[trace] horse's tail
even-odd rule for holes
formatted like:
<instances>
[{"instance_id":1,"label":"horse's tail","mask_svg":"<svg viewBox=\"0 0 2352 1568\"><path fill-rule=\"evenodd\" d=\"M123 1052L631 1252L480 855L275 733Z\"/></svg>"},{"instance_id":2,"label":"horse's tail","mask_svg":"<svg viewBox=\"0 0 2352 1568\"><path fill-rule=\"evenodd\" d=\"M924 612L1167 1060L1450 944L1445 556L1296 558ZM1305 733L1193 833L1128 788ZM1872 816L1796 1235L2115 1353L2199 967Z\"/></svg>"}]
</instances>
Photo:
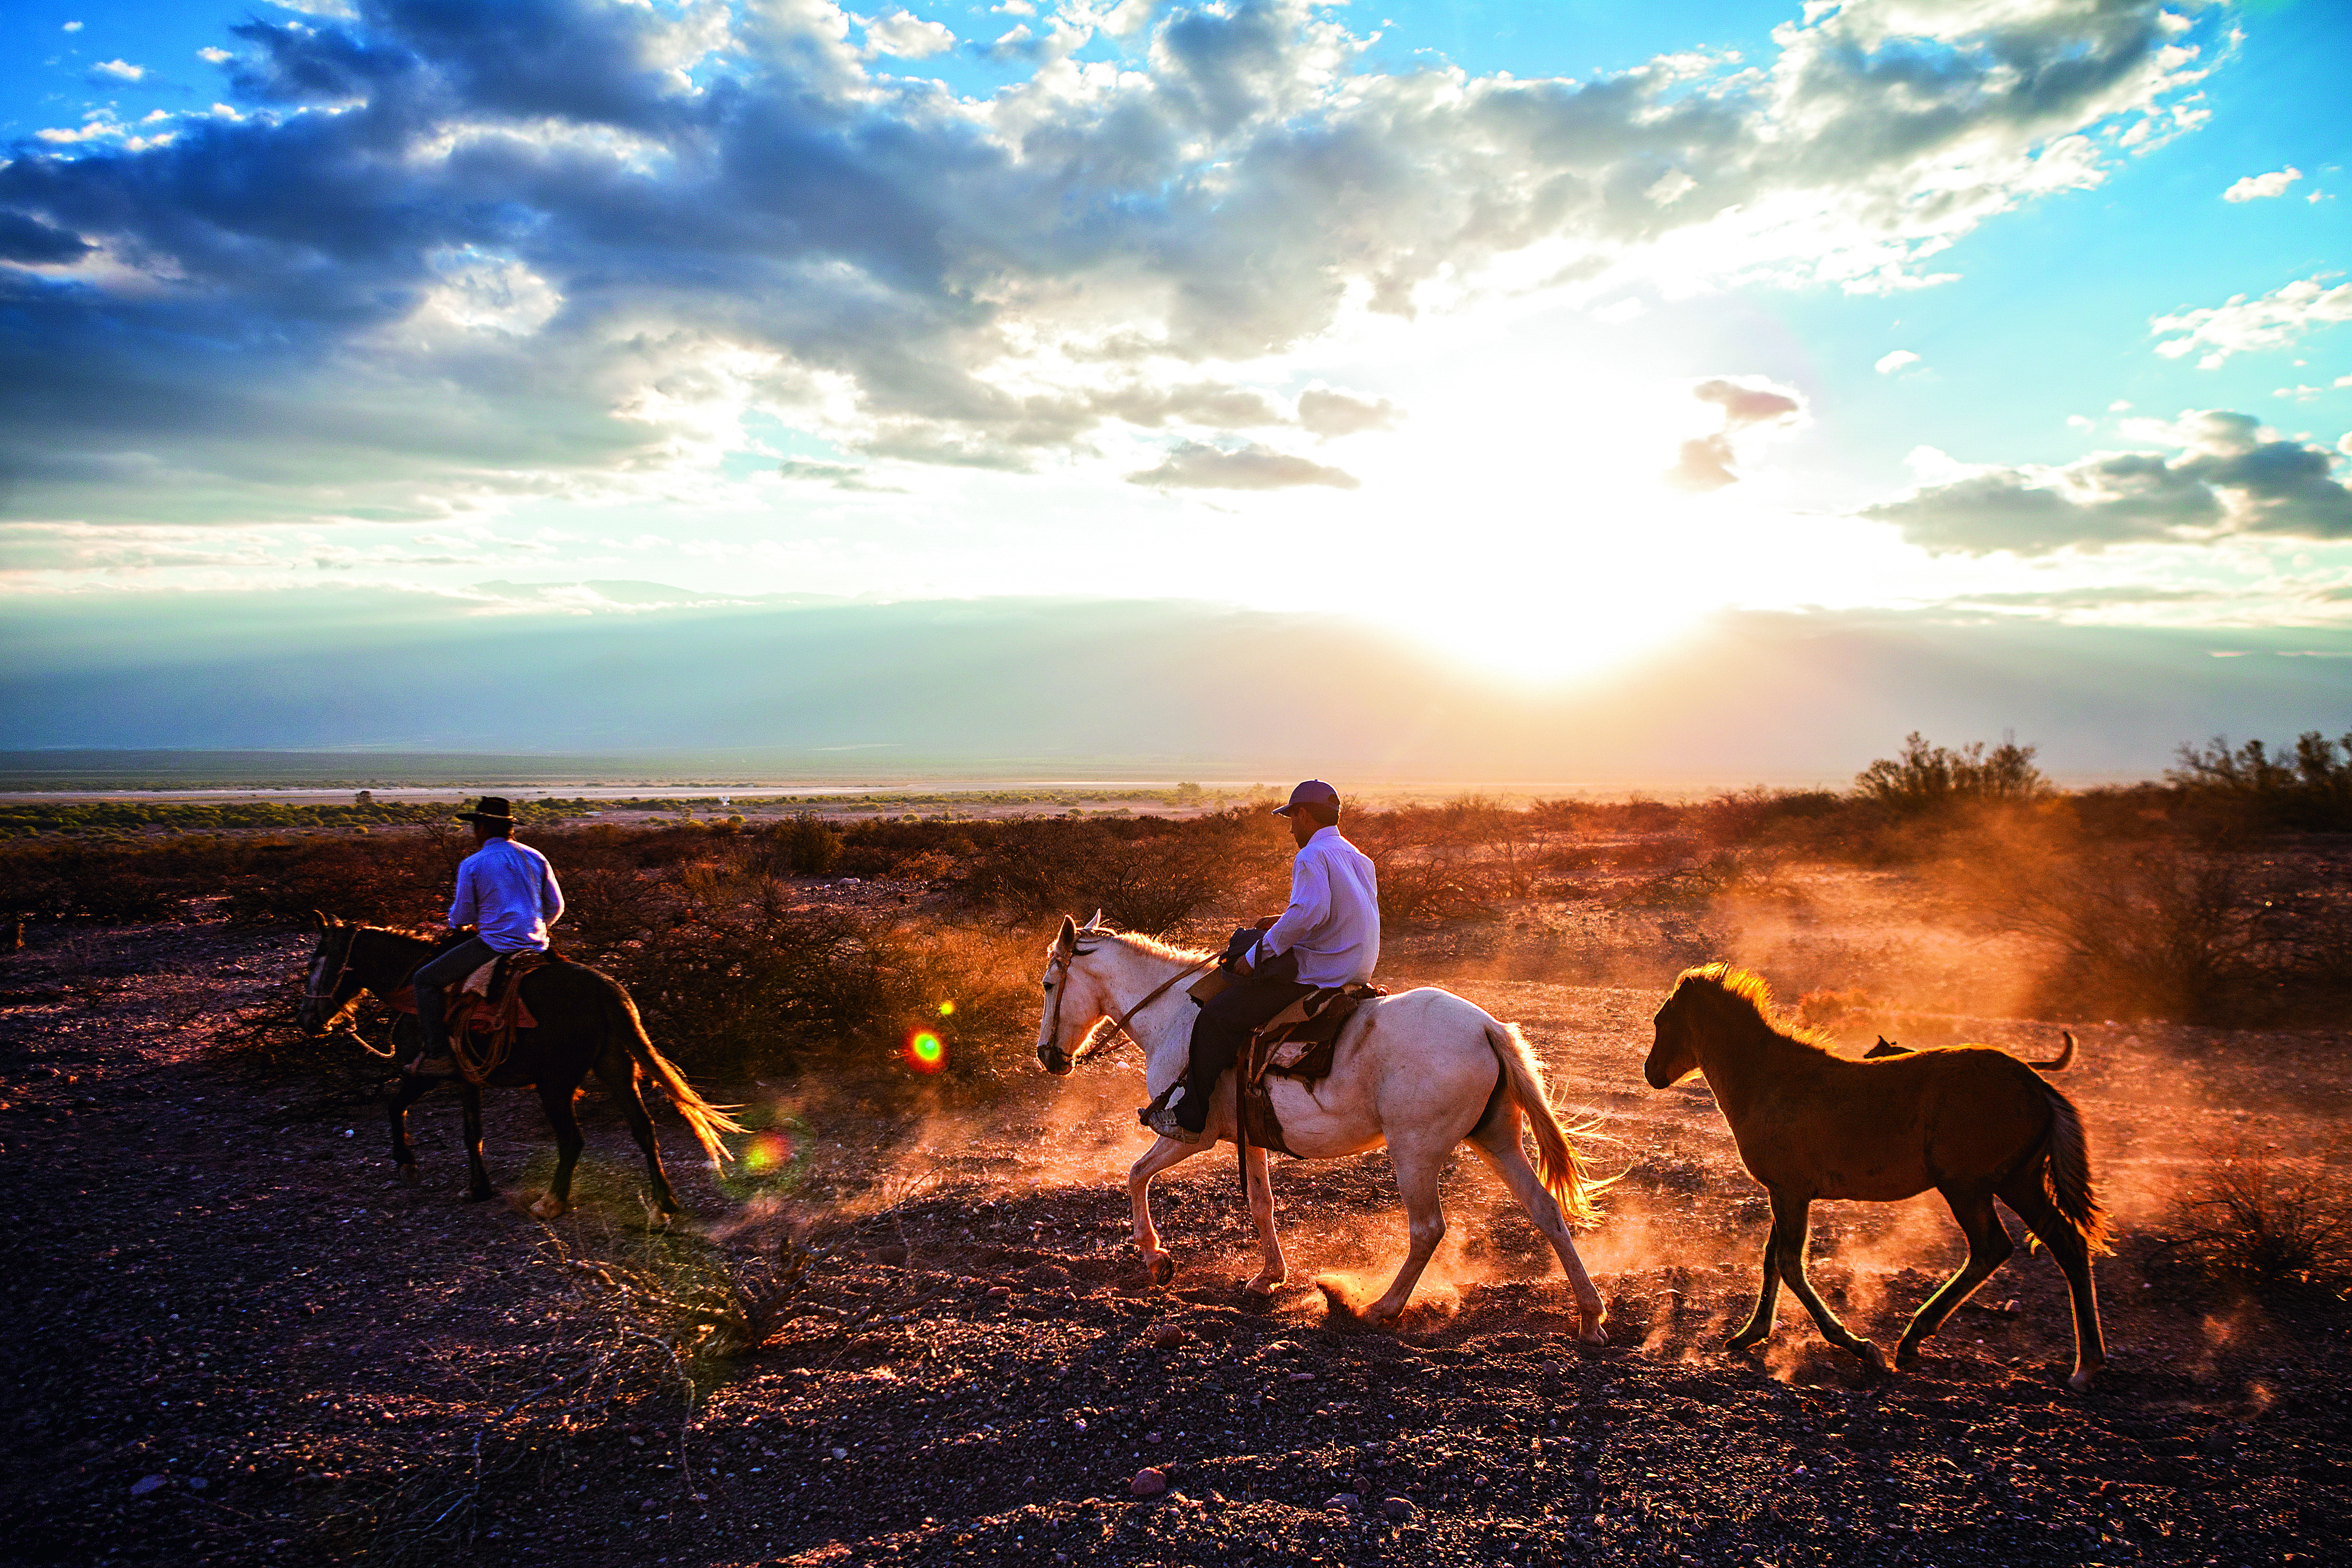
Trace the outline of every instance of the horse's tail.
<instances>
[{"instance_id":1,"label":"horse's tail","mask_svg":"<svg viewBox=\"0 0 2352 1568\"><path fill-rule=\"evenodd\" d=\"M748 1130L725 1113L739 1107L716 1105L703 1099L690 1085L677 1066L660 1053L650 1040L633 999L618 983L610 983L610 994L618 1009L623 1043L639 1068L655 1081L689 1126L713 1163L730 1160L734 1157L719 1138L719 1132L741 1133Z\"/></svg>"},{"instance_id":2,"label":"horse's tail","mask_svg":"<svg viewBox=\"0 0 2352 1568\"><path fill-rule=\"evenodd\" d=\"M2105 1217L2093 1190L2086 1139L2077 1110L2069 1098L2055 1087L2042 1083L2053 1115L2042 1149L2042 1178L2045 1193L2063 1218L2077 1232L2092 1252L2109 1251Z\"/></svg>"},{"instance_id":3,"label":"horse's tail","mask_svg":"<svg viewBox=\"0 0 2352 1568\"><path fill-rule=\"evenodd\" d=\"M1593 1179L1549 1103L1541 1069L1517 1025L1488 1019L1484 1030L1513 1095L1533 1128L1538 1155L1538 1175L1560 1208L1564 1218L1571 1224L1591 1224L1599 1216L1592 1197L1611 1183Z\"/></svg>"},{"instance_id":4,"label":"horse's tail","mask_svg":"<svg viewBox=\"0 0 2352 1568\"><path fill-rule=\"evenodd\" d=\"M2042 1072L2063 1071L2071 1065L2076 1050L2076 1040L2070 1030L2062 1030L2063 1046L2060 1054L2054 1058L2044 1061L2028 1061L2028 1065Z\"/></svg>"}]
</instances>

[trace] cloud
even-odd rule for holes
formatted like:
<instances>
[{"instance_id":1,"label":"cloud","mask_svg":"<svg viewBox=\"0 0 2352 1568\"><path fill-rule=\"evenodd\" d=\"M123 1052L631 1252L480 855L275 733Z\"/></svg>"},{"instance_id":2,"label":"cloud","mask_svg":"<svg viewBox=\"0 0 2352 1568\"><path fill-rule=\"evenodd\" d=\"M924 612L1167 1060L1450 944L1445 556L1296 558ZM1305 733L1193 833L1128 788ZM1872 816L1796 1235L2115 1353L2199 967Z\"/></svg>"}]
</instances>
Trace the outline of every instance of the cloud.
<instances>
[{"instance_id":1,"label":"cloud","mask_svg":"<svg viewBox=\"0 0 2352 1568\"><path fill-rule=\"evenodd\" d=\"M868 470L861 465L821 460L803 459L787 459L778 464L777 472L782 477L790 480L823 483L844 491L886 494L905 494L902 487L875 484L866 477Z\"/></svg>"},{"instance_id":2,"label":"cloud","mask_svg":"<svg viewBox=\"0 0 2352 1568\"><path fill-rule=\"evenodd\" d=\"M2207 350L2198 363L2200 369L2216 369L2234 353L2283 348L2310 330L2352 319L2352 283L2324 289L2323 274L2290 283L2257 299L2237 295L2221 306L2151 318L2150 332L2179 334L2156 345L2158 355L2179 359L2202 347Z\"/></svg>"},{"instance_id":3,"label":"cloud","mask_svg":"<svg viewBox=\"0 0 2352 1568\"><path fill-rule=\"evenodd\" d=\"M38 265L73 263L95 248L69 232L55 227L25 214L0 210L0 260Z\"/></svg>"},{"instance_id":4,"label":"cloud","mask_svg":"<svg viewBox=\"0 0 2352 1568\"><path fill-rule=\"evenodd\" d=\"M215 47L206 47L196 51L196 57L209 64L219 65L226 63L234 57L229 51Z\"/></svg>"},{"instance_id":5,"label":"cloud","mask_svg":"<svg viewBox=\"0 0 2352 1568\"><path fill-rule=\"evenodd\" d=\"M0 207L93 247L67 278L0 267L0 460L19 511L106 519L437 515L514 493L639 495L677 472L714 472L755 411L853 454L1018 471L1090 460L1106 423L1244 428L1294 369L1279 362L1367 312L1412 317L1564 279L1613 288L1668 281L1679 294L1743 281L1882 293L1932 282L1931 259L1985 221L2047 193L2098 183L2117 159L2175 133L2201 67L2156 0L2011 0L1936 8L1864 0L1783 26L1761 65L1685 55L1580 81L1381 68L1328 9L1303 0L1237 0L1215 7L1073 6L1008 45L1034 73L978 97L870 72L850 16L827 0L719 0L690 6L309 0L307 20L239 22L225 95L236 116L192 117L144 141L107 122L56 132L0 167ZM1209 363L1266 367L1267 388L1234 386L1224 413L1183 395ZM894 10L865 40L927 47L926 25Z\"/></svg>"},{"instance_id":6,"label":"cloud","mask_svg":"<svg viewBox=\"0 0 2352 1568\"><path fill-rule=\"evenodd\" d=\"M93 76L100 76L119 81L134 83L142 80L148 74L145 68L117 58L98 63L91 68Z\"/></svg>"},{"instance_id":7,"label":"cloud","mask_svg":"<svg viewBox=\"0 0 2352 1568\"><path fill-rule=\"evenodd\" d=\"M905 10L895 10L866 25L866 35L871 54L913 59L928 57L953 48L957 41L955 34L943 24L916 17Z\"/></svg>"},{"instance_id":8,"label":"cloud","mask_svg":"<svg viewBox=\"0 0 2352 1568\"><path fill-rule=\"evenodd\" d=\"M2283 195L2290 184L2303 176L2299 170L2290 166L2278 171L2240 178L2222 193L2224 202L2237 204Z\"/></svg>"},{"instance_id":9,"label":"cloud","mask_svg":"<svg viewBox=\"0 0 2352 1568\"><path fill-rule=\"evenodd\" d=\"M1201 488L1266 490L1315 485L1350 490L1360 487L1360 481L1349 473L1255 443L1229 449L1195 442L1185 442L1171 449L1159 467L1128 475L1129 483L1160 488Z\"/></svg>"},{"instance_id":10,"label":"cloud","mask_svg":"<svg viewBox=\"0 0 2352 1568\"><path fill-rule=\"evenodd\" d=\"M1935 553L2036 555L2137 542L2202 542L2246 535L2333 540L2352 538L2352 492L2333 477L2338 456L2326 448L2276 435L2250 415L2218 410L2189 413L2168 433L2178 455L2156 451L2098 454L2063 467L1986 468L1919 487L1905 497L1864 508L1863 515L1896 525L1906 538Z\"/></svg>"},{"instance_id":11,"label":"cloud","mask_svg":"<svg viewBox=\"0 0 2352 1568\"><path fill-rule=\"evenodd\" d=\"M1874 363L1874 369L1880 375L1890 375L1911 364L1919 362L1922 356L1906 350L1895 350L1883 356Z\"/></svg>"},{"instance_id":12,"label":"cloud","mask_svg":"<svg viewBox=\"0 0 2352 1568\"><path fill-rule=\"evenodd\" d=\"M1388 399L1363 399L1317 385L1301 392L1297 400L1298 423L1310 433L1327 439L1369 431L1394 428L1402 414Z\"/></svg>"},{"instance_id":13,"label":"cloud","mask_svg":"<svg viewBox=\"0 0 2352 1568\"><path fill-rule=\"evenodd\" d=\"M1801 393L1759 377L1710 379L1696 384L1691 391L1699 401L1718 405L1723 411L1721 431L1683 442L1675 463L1664 476L1666 484L1696 494L1712 491L1738 482L1734 437L1750 430L1771 435L1793 428L1804 421L1804 403Z\"/></svg>"}]
</instances>

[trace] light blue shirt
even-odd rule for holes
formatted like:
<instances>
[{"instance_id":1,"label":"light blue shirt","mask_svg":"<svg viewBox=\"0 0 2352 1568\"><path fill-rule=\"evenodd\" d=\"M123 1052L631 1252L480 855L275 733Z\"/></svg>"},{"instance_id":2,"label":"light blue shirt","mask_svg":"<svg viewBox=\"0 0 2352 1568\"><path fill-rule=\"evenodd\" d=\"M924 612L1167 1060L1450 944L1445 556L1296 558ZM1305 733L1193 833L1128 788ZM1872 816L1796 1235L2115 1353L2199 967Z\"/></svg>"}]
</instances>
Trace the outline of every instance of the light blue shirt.
<instances>
[{"instance_id":1,"label":"light blue shirt","mask_svg":"<svg viewBox=\"0 0 2352 1568\"><path fill-rule=\"evenodd\" d=\"M550 863L539 851L507 839L492 838L461 862L447 924L453 927L474 924L482 941L498 952L544 951L550 945L548 928L560 918L565 905Z\"/></svg>"},{"instance_id":2,"label":"light blue shirt","mask_svg":"<svg viewBox=\"0 0 2352 1568\"><path fill-rule=\"evenodd\" d=\"M1300 983L1321 988L1368 982L1378 962L1381 929L1375 870L1371 860L1343 838L1336 827L1319 827L1295 858L1290 904L1276 924L1261 936L1253 962L1254 967L1286 951L1297 953Z\"/></svg>"}]
</instances>

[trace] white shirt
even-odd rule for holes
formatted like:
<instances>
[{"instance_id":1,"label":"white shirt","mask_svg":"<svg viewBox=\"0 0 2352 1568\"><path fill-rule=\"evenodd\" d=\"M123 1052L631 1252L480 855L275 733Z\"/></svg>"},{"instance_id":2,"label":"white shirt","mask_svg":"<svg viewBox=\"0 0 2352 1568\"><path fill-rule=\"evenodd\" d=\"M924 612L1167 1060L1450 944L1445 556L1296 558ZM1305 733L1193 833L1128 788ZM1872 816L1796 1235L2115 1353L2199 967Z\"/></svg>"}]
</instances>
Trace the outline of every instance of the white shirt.
<instances>
[{"instance_id":1,"label":"white shirt","mask_svg":"<svg viewBox=\"0 0 2352 1568\"><path fill-rule=\"evenodd\" d=\"M1288 950L1297 955L1299 982L1321 988L1368 982L1376 966L1380 949L1380 918L1375 870L1371 860L1343 838L1335 826L1320 827L1296 855L1290 904L1276 925L1262 935L1252 960L1254 968Z\"/></svg>"},{"instance_id":2,"label":"white shirt","mask_svg":"<svg viewBox=\"0 0 2352 1568\"><path fill-rule=\"evenodd\" d=\"M452 928L474 924L481 939L497 952L543 951L551 946L547 928L561 917L565 905L551 866L541 852L505 838L492 837L461 862L458 872L457 892L447 920Z\"/></svg>"}]
</instances>

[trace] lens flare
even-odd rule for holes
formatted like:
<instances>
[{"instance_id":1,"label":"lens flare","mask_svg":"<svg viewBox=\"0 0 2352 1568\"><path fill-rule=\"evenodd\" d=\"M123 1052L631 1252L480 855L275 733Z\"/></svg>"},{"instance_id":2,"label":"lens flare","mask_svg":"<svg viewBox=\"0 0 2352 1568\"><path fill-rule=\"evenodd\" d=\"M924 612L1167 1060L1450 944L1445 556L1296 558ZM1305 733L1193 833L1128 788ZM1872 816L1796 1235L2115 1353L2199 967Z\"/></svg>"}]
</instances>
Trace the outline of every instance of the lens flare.
<instances>
[{"instance_id":1,"label":"lens flare","mask_svg":"<svg viewBox=\"0 0 2352 1568\"><path fill-rule=\"evenodd\" d=\"M953 999L944 1000L939 1004L938 1012L943 1018L951 1017L955 1011L955 1004Z\"/></svg>"},{"instance_id":2,"label":"lens flare","mask_svg":"<svg viewBox=\"0 0 2352 1568\"><path fill-rule=\"evenodd\" d=\"M929 1030L918 1030L908 1039L904 1051L908 1065L917 1071L928 1073L937 1072L946 1065L947 1047L940 1036Z\"/></svg>"},{"instance_id":3,"label":"lens flare","mask_svg":"<svg viewBox=\"0 0 2352 1568\"><path fill-rule=\"evenodd\" d=\"M762 1174L783 1167L790 1163L793 1153L793 1141L782 1133L771 1131L758 1134L743 1147L740 1157L746 1170L755 1174Z\"/></svg>"}]
</instances>

